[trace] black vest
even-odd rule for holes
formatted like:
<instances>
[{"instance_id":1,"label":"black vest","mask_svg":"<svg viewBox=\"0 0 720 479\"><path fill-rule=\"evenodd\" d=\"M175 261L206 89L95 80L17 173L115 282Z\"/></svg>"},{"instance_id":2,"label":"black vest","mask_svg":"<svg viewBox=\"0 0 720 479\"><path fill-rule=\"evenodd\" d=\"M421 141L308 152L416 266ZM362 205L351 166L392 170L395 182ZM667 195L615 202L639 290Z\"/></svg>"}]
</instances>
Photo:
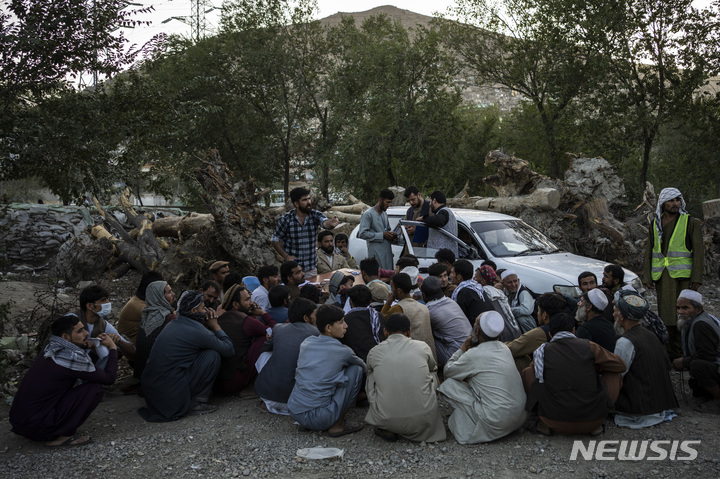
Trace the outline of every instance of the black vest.
<instances>
[{"instance_id":1,"label":"black vest","mask_svg":"<svg viewBox=\"0 0 720 479\"><path fill-rule=\"evenodd\" d=\"M622 386L616 405L616 410L625 414L645 415L658 413L667 409L672 409L678 406L669 374L670 362L666 350L655 335L639 324L629 330L622 336L631 341L636 351L630 368L624 377Z\"/></svg>"},{"instance_id":2,"label":"black vest","mask_svg":"<svg viewBox=\"0 0 720 479\"><path fill-rule=\"evenodd\" d=\"M526 409L531 410L538 404L538 415L554 420L574 422L589 421L604 418L612 407L607 391L596 370L595 357L588 340L568 338L548 343L544 351L544 383L536 379L530 390Z\"/></svg>"},{"instance_id":3,"label":"black vest","mask_svg":"<svg viewBox=\"0 0 720 479\"><path fill-rule=\"evenodd\" d=\"M608 320L601 314L585 322L578 326L578 336L581 336L594 342L601 346L610 352L614 352L615 343L617 338L612 322ZM581 329L585 329L586 333L579 332ZM589 337L587 337L589 332Z\"/></svg>"}]
</instances>

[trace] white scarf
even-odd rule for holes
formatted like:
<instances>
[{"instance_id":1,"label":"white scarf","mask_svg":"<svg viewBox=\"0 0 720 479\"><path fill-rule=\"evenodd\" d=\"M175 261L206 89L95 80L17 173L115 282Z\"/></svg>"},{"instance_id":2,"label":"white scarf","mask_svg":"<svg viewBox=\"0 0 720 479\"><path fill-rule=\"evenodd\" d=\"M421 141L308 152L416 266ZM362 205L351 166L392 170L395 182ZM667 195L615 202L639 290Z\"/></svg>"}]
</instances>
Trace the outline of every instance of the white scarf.
<instances>
[{"instance_id":1,"label":"white scarf","mask_svg":"<svg viewBox=\"0 0 720 479\"><path fill-rule=\"evenodd\" d=\"M662 241L662 224L661 220L662 210L664 203L675 198L680 197L681 201L681 205L679 211L680 214L687 214L686 207L686 203L680 191L675 188L664 188L660 193L656 206L655 225L659 240Z\"/></svg>"},{"instance_id":2,"label":"white scarf","mask_svg":"<svg viewBox=\"0 0 720 479\"><path fill-rule=\"evenodd\" d=\"M479 283L472 279L462 281L452 293L452 299L457 302L457 298L460 291L465 288L468 287L475 291L478 295L481 301L484 301L483 288Z\"/></svg>"}]
</instances>

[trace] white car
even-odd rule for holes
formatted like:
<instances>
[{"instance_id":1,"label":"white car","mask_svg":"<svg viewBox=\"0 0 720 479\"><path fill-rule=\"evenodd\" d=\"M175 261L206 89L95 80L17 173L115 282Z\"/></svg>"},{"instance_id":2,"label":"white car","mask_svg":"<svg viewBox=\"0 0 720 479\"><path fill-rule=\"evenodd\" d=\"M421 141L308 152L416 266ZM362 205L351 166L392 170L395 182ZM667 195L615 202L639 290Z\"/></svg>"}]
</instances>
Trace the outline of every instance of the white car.
<instances>
[{"instance_id":1,"label":"white car","mask_svg":"<svg viewBox=\"0 0 720 479\"><path fill-rule=\"evenodd\" d=\"M567 296L579 296L580 292L577 286L579 274L585 271L593 272L601 283L606 262L573 254L560 249L546 236L520 219L507 215L482 210L452 208L458 223L458 238L442 230L444 235L455 238L459 244L460 258L469 259L477 269L484 260L491 260L497 265L497 269L511 269L517 273L521 283L537 294L554 291ZM406 243L410 253L414 254L420 262L420 272L427 275L427 267L435 262L436 249L423 247L412 247L404 225L421 224L404 220L408 207L392 207L387 210L390 225L399 235L398 245L392 245L395 262L400 257ZM367 256L367 241L357 238L358 226L349 236L349 251L358 263ZM641 292L643 284L635 273L625 269L624 281Z\"/></svg>"}]
</instances>

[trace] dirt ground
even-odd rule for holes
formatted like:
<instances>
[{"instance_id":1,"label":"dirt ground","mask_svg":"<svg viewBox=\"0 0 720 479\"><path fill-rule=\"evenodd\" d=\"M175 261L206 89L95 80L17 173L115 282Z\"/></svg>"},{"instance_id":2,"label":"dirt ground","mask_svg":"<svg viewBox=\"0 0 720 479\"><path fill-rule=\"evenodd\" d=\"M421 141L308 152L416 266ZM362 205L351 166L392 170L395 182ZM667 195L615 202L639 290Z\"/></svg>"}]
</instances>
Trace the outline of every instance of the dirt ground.
<instances>
[{"instance_id":1,"label":"dirt ground","mask_svg":"<svg viewBox=\"0 0 720 479\"><path fill-rule=\"evenodd\" d=\"M123 365L116 384L107 388L105 398L79 432L93 436L93 444L79 448L51 449L13 434L8 423L9 397L4 398L0 406L0 478L84 477L98 475L120 477L297 477L320 478L386 476L426 478L490 477L505 478L528 477L635 477L639 478L720 477L719 428L720 416L697 413L684 376L688 403L682 398L680 373L673 372L672 377L679 403L678 417L667 423L637 431L615 427L610 419L606 420L607 432L599 440L670 441L660 446L666 451L671 451L673 441L693 440L697 458L693 460L600 460L570 459L574 440L580 440L586 448L592 440L589 436L566 437L545 437L522 429L505 438L488 444L465 446L458 444L448 429L448 440L435 444L414 443L403 440L390 444L375 436L370 426L356 434L334 439L322 433L298 431L291 418L268 414L257 408L258 400L233 397L213 398L219 409L211 415L184 418L176 422L161 424L145 422L135 411L145 403L141 397L123 395L121 389L135 382L128 367ZM11 323L21 325L41 314L35 309L38 301L48 288L41 278L20 278L18 283L0 282L0 301L15 300ZM139 278L131 275L105 285L111 290L115 316L134 290ZM297 449L309 447L336 447L344 450L343 460L301 460L296 457ZM718 312L718 290L714 284L700 289L710 303L708 309L714 314ZM10 390L24 372L24 367L17 365L8 382ZM361 422L367 409L353 408L348 420ZM64 288L61 293L72 307L78 291ZM452 410L441 400L441 408L446 421ZM618 447L617 442L606 443L606 452ZM604 457L617 457L611 451Z\"/></svg>"}]
</instances>

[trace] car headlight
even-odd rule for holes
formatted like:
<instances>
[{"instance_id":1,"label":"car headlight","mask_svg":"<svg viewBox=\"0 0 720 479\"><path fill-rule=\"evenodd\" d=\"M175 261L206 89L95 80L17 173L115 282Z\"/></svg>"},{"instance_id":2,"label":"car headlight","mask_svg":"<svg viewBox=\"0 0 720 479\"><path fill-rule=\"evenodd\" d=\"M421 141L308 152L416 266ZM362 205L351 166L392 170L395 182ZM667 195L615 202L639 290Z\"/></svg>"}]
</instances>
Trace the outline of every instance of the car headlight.
<instances>
[{"instance_id":1,"label":"car headlight","mask_svg":"<svg viewBox=\"0 0 720 479\"><path fill-rule=\"evenodd\" d=\"M553 288L554 292L558 293L564 296L575 298L579 298L581 295L579 288L574 286L560 285L554 285Z\"/></svg>"}]
</instances>

